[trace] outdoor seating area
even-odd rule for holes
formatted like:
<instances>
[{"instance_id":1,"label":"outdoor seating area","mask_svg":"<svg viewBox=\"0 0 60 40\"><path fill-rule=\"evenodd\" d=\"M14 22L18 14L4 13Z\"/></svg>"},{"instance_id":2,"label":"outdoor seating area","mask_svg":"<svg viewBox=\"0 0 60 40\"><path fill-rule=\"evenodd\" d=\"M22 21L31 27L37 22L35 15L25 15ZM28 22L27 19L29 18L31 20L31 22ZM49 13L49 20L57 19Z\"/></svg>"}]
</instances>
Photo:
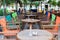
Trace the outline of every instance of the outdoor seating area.
<instances>
[{"instance_id":1,"label":"outdoor seating area","mask_svg":"<svg viewBox=\"0 0 60 40\"><path fill-rule=\"evenodd\" d=\"M60 17L59 16L57 16L54 14L51 15L52 17L50 18L50 15L48 19L48 16L45 15L45 14L43 15L44 17L41 16L42 18L38 18L39 17L38 15L33 15L33 14L30 14L30 15L25 15L23 14L24 15L24 18L21 18L21 19L18 17L17 13L12 13L12 18L11 15L6 15L6 16L0 16L0 24L2 29L2 32L0 32L0 34L2 34L4 37L3 39L9 39L9 37L12 37L12 36L18 37L16 39L19 39L21 37L22 38L21 36L23 35L24 38L23 40L28 40L28 39L25 39L25 36L27 36L27 35L25 35L25 33L22 34L23 31L25 32L25 29L27 31L29 30L30 32L28 32L28 35L29 33L32 32L30 36L32 36L33 33L35 36L40 34L40 32L38 33L38 31L41 31L42 30L42 31L46 31L49 32L51 34L51 37L52 37L51 40L54 39L58 36L58 27L60 26L58 24L59 24L59 21L58 21ZM35 30L38 30L36 31L36 35L34 33ZM37 39L36 40L38 40L38 38L40 38L40 37L37 36ZM38 12L36 14L38 14ZM22 14L20 14L21 16ZM25 17L25 16L27 16ZM55 20L57 20L55 21ZM34 30L34 29L36 29ZM21 34L21 36L20 35ZM56 37L54 38L54 37ZM49 13L48 13L49 14ZM50 13L51 14L51 13ZM41 15L41 14L40 14ZM57 18L56 17L57 17ZM44 18L45 18L45 19ZM55 19L56 18L56 19ZM57 23L58 22L58 23ZM34 30L34 31L33 30ZM33 31L33 32L32 31ZM42 34L43 35L43 34ZM19 37L20 36L20 37ZM30 38L29 38L30 39ZM41 38L42 39L42 38ZM45 39L44 39L45 40ZM47 40L47 39L46 40Z\"/></svg>"},{"instance_id":2,"label":"outdoor seating area","mask_svg":"<svg viewBox=\"0 0 60 40\"><path fill-rule=\"evenodd\" d=\"M58 40L58 37L59 35L58 35L58 31L60 26L60 9L59 10L56 10L52 8L52 9L49 9L49 7L51 8L49 5L47 8L45 6L43 7L41 3L43 3L43 1L41 2L41 1L38 1L35 3L35 1L31 1L31 3L21 3L20 1L17 1L17 4L16 1L12 2L16 4L8 4L6 3L6 5L5 6L3 5L3 8L2 8L2 4L0 8L0 40ZM11 7L11 5L14 7L10 8ZM37 3L40 5L37 5ZM41 2L41 3L38 2ZM46 3L48 4L47 2ZM11 1L10 1L11 2ZM34 3L35 3L35 4ZM23 5L24 4L24 5ZM13 6L14 5L14 6ZM37 6L36 5L37 5ZM5 7L6 6L6 7ZM5 8L4 7L5 7ZM15 8L14 8L15 7Z\"/></svg>"}]
</instances>

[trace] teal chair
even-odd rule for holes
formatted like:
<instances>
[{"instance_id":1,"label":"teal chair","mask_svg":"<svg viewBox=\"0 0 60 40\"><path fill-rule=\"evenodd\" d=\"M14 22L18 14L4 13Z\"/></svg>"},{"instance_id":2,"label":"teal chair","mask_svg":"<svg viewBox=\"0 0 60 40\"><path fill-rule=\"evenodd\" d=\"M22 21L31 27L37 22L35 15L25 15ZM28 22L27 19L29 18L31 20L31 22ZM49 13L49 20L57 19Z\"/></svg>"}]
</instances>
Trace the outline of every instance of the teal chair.
<instances>
[{"instance_id":1,"label":"teal chair","mask_svg":"<svg viewBox=\"0 0 60 40\"><path fill-rule=\"evenodd\" d=\"M53 13L52 15L51 22L51 24L52 26L54 22L56 17Z\"/></svg>"},{"instance_id":2,"label":"teal chair","mask_svg":"<svg viewBox=\"0 0 60 40\"><path fill-rule=\"evenodd\" d=\"M12 17L9 15L8 15L5 17L7 22L12 22Z\"/></svg>"},{"instance_id":3,"label":"teal chair","mask_svg":"<svg viewBox=\"0 0 60 40\"><path fill-rule=\"evenodd\" d=\"M14 24L13 23L11 15L6 15L8 16L5 16L7 24L10 26Z\"/></svg>"},{"instance_id":4,"label":"teal chair","mask_svg":"<svg viewBox=\"0 0 60 40\"><path fill-rule=\"evenodd\" d=\"M7 24L7 29L16 29L20 27L18 27L19 25L18 26L12 22L12 18L11 15L8 15L4 18L6 18Z\"/></svg>"}]
</instances>

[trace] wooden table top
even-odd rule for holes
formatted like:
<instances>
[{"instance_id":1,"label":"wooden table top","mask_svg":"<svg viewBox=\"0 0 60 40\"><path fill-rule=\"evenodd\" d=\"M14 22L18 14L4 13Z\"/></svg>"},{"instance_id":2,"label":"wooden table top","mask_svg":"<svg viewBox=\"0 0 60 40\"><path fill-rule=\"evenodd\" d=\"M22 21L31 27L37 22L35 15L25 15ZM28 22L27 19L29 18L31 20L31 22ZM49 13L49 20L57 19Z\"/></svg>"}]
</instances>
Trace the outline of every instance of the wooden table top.
<instances>
[{"instance_id":1,"label":"wooden table top","mask_svg":"<svg viewBox=\"0 0 60 40\"><path fill-rule=\"evenodd\" d=\"M31 23L35 22L39 22L41 20L35 19L23 19L20 21L27 22L31 22Z\"/></svg>"},{"instance_id":2,"label":"wooden table top","mask_svg":"<svg viewBox=\"0 0 60 40\"><path fill-rule=\"evenodd\" d=\"M33 29L31 30L24 30L18 33L17 35L18 39L25 40L49 40L53 38L53 34L52 34L49 32L45 30Z\"/></svg>"},{"instance_id":3,"label":"wooden table top","mask_svg":"<svg viewBox=\"0 0 60 40\"><path fill-rule=\"evenodd\" d=\"M37 16L35 15L24 15L27 16Z\"/></svg>"}]
</instances>

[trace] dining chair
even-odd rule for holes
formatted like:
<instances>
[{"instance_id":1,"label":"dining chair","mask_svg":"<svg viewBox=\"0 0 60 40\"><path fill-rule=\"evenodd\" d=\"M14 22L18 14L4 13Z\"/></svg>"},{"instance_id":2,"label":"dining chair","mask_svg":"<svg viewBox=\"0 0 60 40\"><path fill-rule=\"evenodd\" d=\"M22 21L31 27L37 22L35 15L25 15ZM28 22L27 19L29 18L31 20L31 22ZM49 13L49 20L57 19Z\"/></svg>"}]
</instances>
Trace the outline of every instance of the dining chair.
<instances>
[{"instance_id":1,"label":"dining chair","mask_svg":"<svg viewBox=\"0 0 60 40\"><path fill-rule=\"evenodd\" d=\"M48 20L50 19L50 15L51 15L49 11L46 11L46 16Z\"/></svg>"},{"instance_id":2,"label":"dining chair","mask_svg":"<svg viewBox=\"0 0 60 40\"><path fill-rule=\"evenodd\" d=\"M58 28L60 23L59 19L60 21L60 17L58 16L57 15L56 22L56 23L54 27L52 28L54 29L48 30L48 31L55 35L58 35L58 30L59 32Z\"/></svg>"},{"instance_id":3,"label":"dining chair","mask_svg":"<svg viewBox=\"0 0 60 40\"><path fill-rule=\"evenodd\" d=\"M3 19L1 19L0 23L3 28L2 30L3 30L5 38L6 37L12 36L16 36L16 35L20 30L17 26L17 29L13 29L11 30L6 27L8 27L6 21L4 17ZM14 27L15 27L15 26L14 25Z\"/></svg>"},{"instance_id":4,"label":"dining chair","mask_svg":"<svg viewBox=\"0 0 60 40\"><path fill-rule=\"evenodd\" d=\"M5 17L7 24L8 25L10 26L8 27L12 26L16 25L15 24L11 16L12 15L9 15L5 16Z\"/></svg>"},{"instance_id":5,"label":"dining chair","mask_svg":"<svg viewBox=\"0 0 60 40\"><path fill-rule=\"evenodd\" d=\"M47 17L48 15L48 11L47 10L45 14L46 14Z\"/></svg>"},{"instance_id":6,"label":"dining chair","mask_svg":"<svg viewBox=\"0 0 60 40\"><path fill-rule=\"evenodd\" d=\"M20 26L20 19L18 19L18 16L16 12L13 12L12 14L12 18L15 25L16 24Z\"/></svg>"},{"instance_id":7,"label":"dining chair","mask_svg":"<svg viewBox=\"0 0 60 40\"><path fill-rule=\"evenodd\" d=\"M58 15L56 18L56 26L53 28L58 31L58 26L60 23L60 17Z\"/></svg>"},{"instance_id":8,"label":"dining chair","mask_svg":"<svg viewBox=\"0 0 60 40\"><path fill-rule=\"evenodd\" d=\"M51 24L52 26L55 21L56 17L53 13L52 15L51 20Z\"/></svg>"},{"instance_id":9,"label":"dining chair","mask_svg":"<svg viewBox=\"0 0 60 40\"><path fill-rule=\"evenodd\" d=\"M9 22L7 24L10 28L15 28L16 26L15 23L14 23L12 18L11 15L8 15L4 18L6 18L6 22ZM20 25L19 24L19 26L20 26ZM15 26L15 27L14 27L14 26Z\"/></svg>"},{"instance_id":10,"label":"dining chair","mask_svg":"<svg viewBox=\"0 0 60 40\"><path fill-rule=\"evenodd\" d=\"M24 26L24 29L29 29L29 24L27 22Z\"/></svg>"}]
</instances>

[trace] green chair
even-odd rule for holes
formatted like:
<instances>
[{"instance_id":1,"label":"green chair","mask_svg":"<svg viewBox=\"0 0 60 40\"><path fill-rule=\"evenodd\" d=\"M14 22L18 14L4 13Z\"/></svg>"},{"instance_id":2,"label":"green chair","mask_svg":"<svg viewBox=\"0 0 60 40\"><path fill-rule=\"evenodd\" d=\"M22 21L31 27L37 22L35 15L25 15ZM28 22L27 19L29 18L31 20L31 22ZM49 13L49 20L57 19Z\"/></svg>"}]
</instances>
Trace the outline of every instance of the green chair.
<instances>
[{"instance_id":1,"label":"green chair","mask_svg":"<svg viewBox=\"0 0 60 40\"><path fill-rule=\"evenodd\" d=\"M12 16L14 23L20 25L20 19L19 21L18 16L16 12L14 12L13 11Z\"/></svg>"},{"instance_id":2,"label":"green chair","mask_svg":"<svg viewBox=\"0 0 60 40\"><path fill-rule=\"evenodd\" d=\"M56 17L53 13L52 15L51 22L51 24L52 26L54 22Z\"/></svg>"},{"instance_id":3,"label":"green chair","mask_svg":"<svg viewBox=\"0 0 60 40\"><path fill-rule=\"evenodd\" d=\"M17 14L18 13L14 12L13 11L12 16L14 20L14 22L16 22L18 17L17 18Z\"/></svg>"}]
</instances>

